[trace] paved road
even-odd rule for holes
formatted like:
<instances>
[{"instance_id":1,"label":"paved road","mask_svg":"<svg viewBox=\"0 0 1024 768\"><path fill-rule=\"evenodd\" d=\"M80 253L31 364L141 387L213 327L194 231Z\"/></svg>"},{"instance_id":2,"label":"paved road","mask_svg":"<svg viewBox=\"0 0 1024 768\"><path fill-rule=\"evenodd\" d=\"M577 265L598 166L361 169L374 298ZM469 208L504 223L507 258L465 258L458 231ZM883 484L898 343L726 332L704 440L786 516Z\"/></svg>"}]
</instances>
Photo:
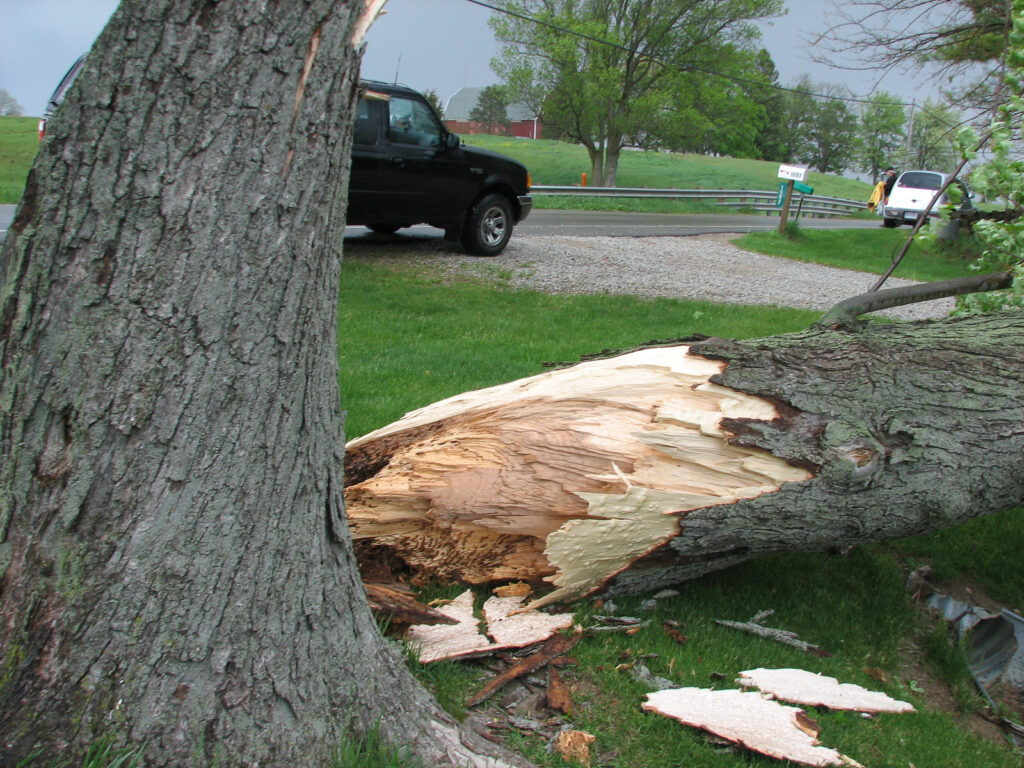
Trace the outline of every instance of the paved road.
<instances>
[{"instance_id":1,"label":"paved road","mask_svg":"<svg viewBox=\"0 0 1024 768\"><path fill-rule=\"evenodd\" d=\"M534 211L515 231L525 235L601 236L643 237L658 236L684 236L720 233L742 233L775 229L778 225L778 216L731 214L670 214L548 210L543 209ZM835 229L879 227L877 220L837 218L801 218L800 223L803 227L817 229ZM15 205L0 205L0 243L13 218ZM429 227L415 227L401 232L407 235L441 237L440 231ZM358 236L369 231L361 227L349 227L345 235Z\"/></svg>"},{"instance_id":2,"label":"paved road","mask_svg":"<svg viewBox=\"0 0 1024 768\"><path fill-rule=\"evenodd\" d=\"M776 230L779 224L778 215L748 214L676 214L587 211L534 210L515 232L526 235L601 236L683 236L722 233L740 233ZM878 228L881 220L873 219L839 218L800 218L801 227L817 229Z\"/></svg>"}]
</instances>

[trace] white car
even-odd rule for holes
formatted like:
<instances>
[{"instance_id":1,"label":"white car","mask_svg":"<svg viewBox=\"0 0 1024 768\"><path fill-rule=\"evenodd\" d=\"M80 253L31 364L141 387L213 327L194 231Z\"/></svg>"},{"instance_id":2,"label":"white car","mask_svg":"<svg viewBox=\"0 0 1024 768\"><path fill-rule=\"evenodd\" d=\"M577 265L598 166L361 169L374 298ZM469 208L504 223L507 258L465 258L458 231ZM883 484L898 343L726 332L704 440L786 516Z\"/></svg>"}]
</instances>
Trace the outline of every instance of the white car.
<instances>
[{"instance_id":1,"label":"white car","mask_svg":"<svg viewBox=\"0 0 1024 768\"><path fill-rule=\"evenodd\" d=\"M882 208L883 224L887 227L896 227L903 223L914 224L924 213L950 176L941 172L925 170L911 170L901 173ZM950 205L950 198L945 190L929 209L929 216L937 217L943 205ZM970 196L965 186L957 179L952 182L960 188L962 195L962 207L970 208Z\"/></svg>"}]
</instances>

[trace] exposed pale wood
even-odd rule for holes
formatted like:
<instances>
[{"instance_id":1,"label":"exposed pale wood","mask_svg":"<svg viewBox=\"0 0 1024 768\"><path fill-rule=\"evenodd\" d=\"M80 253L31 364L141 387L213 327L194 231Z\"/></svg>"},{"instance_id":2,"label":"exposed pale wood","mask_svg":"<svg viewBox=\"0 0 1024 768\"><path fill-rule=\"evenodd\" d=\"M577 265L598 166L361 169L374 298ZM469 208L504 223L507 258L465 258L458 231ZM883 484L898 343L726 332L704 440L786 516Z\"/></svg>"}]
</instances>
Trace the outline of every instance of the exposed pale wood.
<instances>
[{"instance_id":1,"label":"exposed pale wood","mask_svg":"<svg viewBox=\"0 0 1024 768\"><path fill-rule=\"evenodd\" d=\"M538 612L516 613L522 606L522 596L488 598L483 607L489 637L479 631L479 621L474 614L474 595L469 589L450 602L437 608L437 612L453 620L452 625L414 625L409 628L406 637L418 651L420 661L426 663L446 659L462 658L535 644L546 640L559 630L573 626L573 614L549 614Z\"/></svg>"},{"instance_id":2,"label":"exposed pale wood","mask_svg":"<svg viewBox=\"0 0 1024 768\"><path fill-rule=\"evenodd\" d=\"M774 419L779 415L772 403L708 382L711 376L722 371L724 364L690 354L686 346L644 349L615 358L597 360L439 402L349 444L347 509L355 541L388 549L418 574L473 583L502 579L546 579L559 588L536 602L535 606L592 592L612 576L679 533L677 516L689 510L723 504L777 490L783 483L805 481L812 474L759 450L729 445L722 418Z\"/></svg>"},{"instance_id":3,"label":"exposed pale wood","mask_svg":"<svg viewBox=\"0 0 1024 768\"><path fill-rule=\"evenodd\" d=\"M841 683L835 678L813 673L802 669L771 669L759 668L740 672L737 682L741 687L755 688L778 699L797 704L841 710L850 710L868 713L903 713L916 711L912 704L894 699L881 692L871 691L855 684Z\"/></svg>"},{"instance_id":4,"label":"exposed pale wood","mask_svg":"<svg viewBox=\"0 0 1024 768\"><path fill-rule=\"evenodd\" d=\"M810 766L860 766L857 762L828 747L821 746L811 722L801 710L764 698L759 693L734 690L712 690L697 688L679 688L649 693L643 708L701 729L765 755Z\"/></svg>"}]
</instances>

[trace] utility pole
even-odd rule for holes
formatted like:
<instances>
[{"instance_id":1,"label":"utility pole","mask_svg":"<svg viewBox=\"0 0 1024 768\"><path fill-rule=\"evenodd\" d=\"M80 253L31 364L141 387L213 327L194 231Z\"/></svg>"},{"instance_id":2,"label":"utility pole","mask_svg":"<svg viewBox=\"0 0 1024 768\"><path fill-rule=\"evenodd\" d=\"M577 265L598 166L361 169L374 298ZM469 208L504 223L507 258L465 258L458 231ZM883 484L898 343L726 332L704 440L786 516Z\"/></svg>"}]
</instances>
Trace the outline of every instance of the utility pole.
<instances>
[{"instance_id":1,"label":"utility pole","mask_svg":"<svg viewBox=\"0 0 1024 768\"><path fill-rule=\"evenodd\" d=\"M910 166L910 150L913 133L914 123L914 115L916 102L912 98L910 113L908 130L906 135L903 164L901 170L907 170Z\"/></svg>"}]
</instances>

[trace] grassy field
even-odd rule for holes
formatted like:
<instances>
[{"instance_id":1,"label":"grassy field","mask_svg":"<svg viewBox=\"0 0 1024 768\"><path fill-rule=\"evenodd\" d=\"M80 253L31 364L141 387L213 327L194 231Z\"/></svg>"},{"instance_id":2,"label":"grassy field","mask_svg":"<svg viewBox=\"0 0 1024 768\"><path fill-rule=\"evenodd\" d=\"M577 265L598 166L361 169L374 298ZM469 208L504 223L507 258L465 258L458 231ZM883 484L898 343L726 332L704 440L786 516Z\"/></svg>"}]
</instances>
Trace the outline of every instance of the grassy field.
<instances>
[{"instance_id":1,"label":"grassy field","mask_svg":"<svg viewBox=\"0 0 1024 768\"><path fill-rule=\"evenodd\" d=\"M24 186L27 173L38 147L37 118L11 117L0 117L0 204L15 204L20 199Z\"/></svg>"},{"instance_id":2,"label":"grassy field","mask_svg":"<svg viewBox=\"0 0 1024 768\"><path fill-rule=\"evenodd\" d=\"M628 673L640 659L653 673L686 685L727 687L740 670L759 667L799 667L885 691L918 707L918 714L875 718L811 709L809 714L822 725L822 741L872 767L936 766L998 768L1024 765L1024 761L979 714L987 708L971 683L960 650L942 623L911 598L905 586L908 571L929 562L943 583L965 585L1015 610L1024 607L1024 585L1018 553L1024 542L1024 509L976 520L950 531L856 549L848 557L822 554L770 556L681 585L679 596L659 601L654 611L642 608L640 598L616 599L620 613L653 619L636 634L585 638L572 654L578 662L561 673L575 696L571 724L596 736L593 765L613 768L698 766L704 768L775 765L770 759L725 751L696 732L639 709L646 689ZM602 349L628 347L651 339L700 334L744 337L782 333L807 327L817 313L610 296L558 296L506 289L497 273L493 283L460 281L416 267L393 268L351 258L344 263L340 297L340 380L349 438L389 422L404 411L456 393L540 372L543 362L571 360ZM455 716L466 716L465 698L493 675L486 665L470 662L421 665L411 662L414 670ZM745 620L765 608L776 611L767 624L787 629L833 654L824 659L716 625L714 619ZM505 734L510 743L544 768L566 765L561 758L546 751L544 739L514 729ZM583 621L599 608L588 600L570 606ZM506 714L490 702L473 711L498 721ZM684 643L666 631L665 621L678 622ZM453 588L437 588L428 596L453 595ZM825 244L813 241L815 248L836 249L840 240ZM897 233L873 230L867 233L890 237Z\"/></svg>"},{"instance_id":3,"label":"grassy field","mask_svg":"<svg viewBox=\"0 0 1024 768\"><path fill-rule=\"evenodd\" d=\"M654 152L623 151L616 185L623 187L775 190L778 185L779 162ZM531 170L533 184L559 186L580 184L582 173L590 173L590 163L585 149L581 146L555 141L481 135L463 136L465 143L505 154L525 164ZM809 171L807 183L820 195L867 201L871 191L871 185L856 180Z\"/></svg>"},{"instance_id":4,"label":"grassy field","mask_svg":"<svg viewBox=\"0 0 1024 768\"><path fill-rule=\"evenodd\" d=\"M841 268L882 274L887 270L910 234L910 228L879 229L829 230L800 229L796 237L780 236L776 231L749 233L732 242L739 247L750 251ZM956 278L972 274L969 268L970 260L965 256L976 243L966 236L958 240L956 250L936 241L927 244L915 241L892 275L897 277L928 282Z\"/></svg>"}]
</instances>

